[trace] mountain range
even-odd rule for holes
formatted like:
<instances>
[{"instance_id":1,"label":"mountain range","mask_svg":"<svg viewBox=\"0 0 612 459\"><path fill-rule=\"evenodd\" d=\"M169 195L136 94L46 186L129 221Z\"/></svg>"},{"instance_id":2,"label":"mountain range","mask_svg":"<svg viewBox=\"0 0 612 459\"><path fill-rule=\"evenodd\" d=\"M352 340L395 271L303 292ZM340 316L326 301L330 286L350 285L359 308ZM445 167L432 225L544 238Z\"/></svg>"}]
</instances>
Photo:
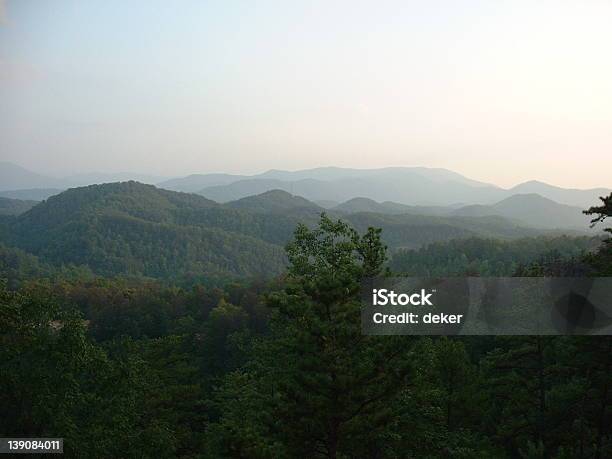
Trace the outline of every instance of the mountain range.
<instances>
[{"instance_id":1,"label":"mountain range","mask_svg":"<svg viewBox=\"0 0 612 459\"><path fill-rule=\"evenodd\" d=\"M98 173L82 174L61 178L55 178L33 172L12 163L0 162L0 196L9 198L41 200L68 188L97 184L134 180L174 191L196 193L220 203L228 202L274 190L282 190L315 202L328 203L324 207L334 207L334 203L343 203L354 198L364 197L381 203L388 201L409 206L433 207L440 206L491 205L517 194L536 194L558 203L585 209L597 202L599 197L611 193L611 188L574 189L558 187L534 180L525 182L508 189L470 179L458 173L442 168L408 167L392 167L377 169L359 169L326 167L294 171L272 170L251 176L218 173L208 174L195 174L184 177L168 179L135 173Z\"/></svg>"},{"instance_id":2,"label":"mountain range","mask_svg":"<svg viewBox=\"0 0 612 459\"><path fill-rule=\"evenodd\" d=\"M164 177L129 172L107 173L96 172L72 175L60 178L48 176L34 172L15 164L0 160L0 196L21 199L27 199L23 197L18 197L19 192L26 190L30 192L29 196L36 195L36 190L46 190L42 192L38 192L38 196L45 196L43 199L69 188L89 185L133 180L148 184L154 184L168 179Z\"/></svg>"},{"instance_id":3,"label":"mountain range","mask_svg":"<svg viewBox=\"0 0 612 459\"><path fill-rule=\"evenodd\" d=\"M66 182L60 179L47 176L36 173L9 162L2 161L0 164L0 191L16 190L42 188L53 188L62 189L66 188Z\"/></svg>"},{"instance_id":4,"label":"mountain range","mask_svg":"<svg viewBox=\"0 0 612 459\"><path fill-rule=\"evenodd\" d=\"M490 206L482 205L471 205L454 210L452 214L458 216L474 216L499 215L509 219L517 220L531 227L550 228L568 228L585 229L589 227L590 217L583 214L580 207L561 204L534 193L528 194L515 194Z\"/></svg>"},{"instance_id":5,"label":"mountain range","mask_svg":"<svg viewBox=\"0 0 612 459\"><path fill-rule=\"evenodd\" d=\"M324 210L343 217L363 213L391 216L410 216L413 222L417 217L462 218L500 217L523 228L588 230L589 218L582 214L582 210L596 204L599 196L607 195L611 190L600 188L585 190L561 188L535 181L526 182L509 189L473 180L446 169L415 167L398 167L368 170L327 167L297 171L272 170L253 176L222 174L199 174L162 181L156 188L201 195L217 205L225 203L224 209L243 210L258 213L284 213L295 220L299 218L310 221ZM4 180L0 185L0 198L19 199L27 202L5 201L0 212L15 214L23 213L34 205L34 201L41 201L81 184L139 176L134 174L84 174L63 179L55 179L37 174L10 163L0 162L0 175ZM147 176L149 183L157 178Z\"/></svg>"},{"instance_id":6,"label":"mountain range","mask_svg":"<svg viewBox=\"0 0 612 459\"><path fill-rule=\"evenodd\" d=\"M50 198L15 218L3 221L1 242L8 246L15 247L37 256L44 262L59 266L66 265L86 266L96 273L103 275L123 274L165 278L197 274L247 276L278 274L284 266L285 255L282 246L263 240L270 235L246 214L242 215L230 209L226 211L217 204L198 195L168 191L135 182L123 182L70 189Z\"/></svg>"},{"instance_id":7,"label":"mountain range","mask_svg":"<svg viewBox=\"0 0 612 459\"><path fill-rule=\"evenodd\" d=\"M36 256L48 264L86 266L95 273L104 275L127 274L161 278L198 275L243 276L265 276L281 272L285 265L284 245L290 240L298 222L314 226L324 209L313 202L280 190L274 190L221 205L198 194L175 192L136 182L122 182L69 189L34 206L19 215L0 219L0 243ZM330 216L343 219L360 232L371 226L382 228L384 241L391 250L418 248L433 242L476 237L508 239L557 233L527 226L499 215L471 216L379 213L357 209L353 212L331 209Z\"/></svg>"},{"instance_id":8,"label":"mountain range","mask_svg":"<svg viewBox=\"0 0 612 459\"><path fill-rule=\"evenodd\" d=\"M455 207L433 206L410 206L388 201L380 203L367 198L354 198L329 209L341 213L368 212L393 215L409 214L454 217L473 217L500 216L526 227L545 228L570 228L582 231L589 229L590 217L584 215L580 207L561 204L534 193L528 194L516 194L491 205L471 205Z\"/></svg>"},{"instance_id":9,"label":"mountain range","mask_svg":"<svg viewBox=\"0 0 612 459\"><path fill-rule=\"evenodd\" d=\"M252 176L220 174L194 175L159 183L159 187L180 191L195 192L218 202L227 202L276 189L283 190L315 202L320 201L344 202L361 196L380 202L388 201L411 206L456 206L473 204L490 205L517 194L538 194L557 203L586 208L597 202L599 197L611 193L610 188L596 188L584 190L562 188L535 181L529 181L508 189L470 179L446 169L417 167L397 167L377 169L354 169L327 167L290 172L275 170Z\"/></svg>"}]
</instances>

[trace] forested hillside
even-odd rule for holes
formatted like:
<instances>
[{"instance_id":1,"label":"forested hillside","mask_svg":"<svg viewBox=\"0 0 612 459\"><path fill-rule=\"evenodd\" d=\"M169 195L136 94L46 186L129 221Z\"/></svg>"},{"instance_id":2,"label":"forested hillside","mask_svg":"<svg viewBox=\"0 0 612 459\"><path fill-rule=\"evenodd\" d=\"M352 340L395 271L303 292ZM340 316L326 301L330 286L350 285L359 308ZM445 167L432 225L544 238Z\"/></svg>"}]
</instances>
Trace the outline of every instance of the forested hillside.
<instances>
[{"instance_id":1,"label":"forested hillside","mask_svg":"<svg viewBox=\"0 0 612 459\"><path fill-rule=\"evenodd\" d=\"M364 336L360 330L360 280L383 272L387 255L379 230L372 228L359 234L344 222L322 218L312 229L300 224L287 248L288 267L286 275L275 280L224 284L222 288L197 284L188 288L135 278L100 278L87 273L64 273L17 249L0 248L3 276L12 265L18 278L11 289L0 283L0 431L7 436L64 437L65 457L266 458L422 457L427 458L569 458L602 459L612 454L610 383L612 344L610 337L457 337ZM505 274L519 263L518 275L551 275L562 258L565 264L588 264L594 276L612 270L612 243L592 239L560 237L497 241L478 239L435 244L417 252L403 252L396 262L409 274L456 275L465 268L487 274L497 269ZM592 209L595 215L612 214L609 204ZM529 259L553 250L558 257ZM421 262L427 272L415 270Z\"/></svg>"},{"instance_id":2,"label":"forested hillside","mask_svg":"<svg viewBox=\"0 0 612 459\"><path fill-rule=\"evenodd\" d=\"M612 459L612 0L435 1L267 0L0 0L0 458L89 459Z\"/></svg>"},{"instance_id":3,"label":"forested hillside","mask_svg":"<svg viewBox=\"0 0 612 459\"><path fill-rule=\"evenodd\" d=\"M196 195L172 192L133 182L126 182L72 189L53 197L10 223L6 243L18 247L39 257L44 261L57 265L70 264L87 266L96 273L106 275L125 274L167 278L206 273L229 276L267 276L280 273L285 263L282 248L254 237L214 226L200 225L201 216L211 209L218 211L218 204ZM223 223L223 218L214 217L215 221Z\"/></svg>"},{"instance_id":4,"label":"forested hillside","mask_svg":"<svg viewBox=\"0 0 612 459\"><path fill-rule=\"evenodd\" d=\"M314 203L299 196L294 196L282 190L272 190L261 194L247 197L234 201L228 203L227 206L232 208L264 213L281 213L301 209L320 214L324 209Z\"/></svg>"},{"instance_id":5,"label":"forested hillside","mask_svg":"<svg viewBox=\"0 0 612 459\"><path fill-rule=\"evenodd\" d=\"M7 217L0 221L0 240L5 246L18 248L39 258L41 262L56 266L77 266L99 275L130 275L167 279L213 277L221 278L261 276L268 277L281 273L286 265L284 247L300 222L314 227L324 209L311 202L280 190L268 192L222 205L198 195L165 190L135 182L123 182L70 189L45 201L16 217ZM543 231L522 227L501 217L446 217L409 214L398 215L361 212L341 214L343 219L360 232L372 226L383 228L383 239L393 253L398 248L415 249L434 242L460 238L485 237L504 239L542 235Z\"/></svg>"},{"instance_id":6,"label":"forested hillside","mask_svg":"<svg viewBox=\"0 0 612 459\"><path fill-rule=\"evenodd\" d=\"M543 234L543 231L530 228L522 227L501 217L494 216L480 217L442 217L422 215L385 215L370 213L356 213L341 217L362 232L371 226L384 229L384 241L390 248L416 248L433 242L478 236L506 239L528 236L535 236Z\"/></svg>"},{"instance_id":7,"label":"forested hillside","mask_svg":"<svg viewBox=\"0 0 612 459\"><path fill-rule=\"evenodd\" d=\"M395 202L387 201L380 203L367 198L358 197L337 205L332 208L332 210L341 213L353 213L366 212L396 215L407 214L422 215L447 216L452 214L453 208L440 206L412 206L401 204Z\"/></svg>"},{"instance_id":8,"label":"forested hillside","mask_svg":"<svg viewBox=\"0 0 612 459\"><path fill-rule=\"evenodd\" d=\"M35 201L14 199L0 197L0 215L18 215L23 213L30 209L39 202Z\"/></svg>"},{"instance_id":9,"label":"forested hillside","mask_svg":"<svg viewBox=\"0 0 612 459\"><path fill-rule=\"evenodd\" d=\"M452 215L463 216L477 216L498 215L515 220L525 225L541 228L574 228L585 229L588 224L588 218L584 216L580 207L571 206L560 204L536 194L517 194L503 200L491 206L475 205L462 207L454 211Z\"/></svg>"},{"instance_id":10,"label":"forested hillside","mask_svg":"<svg viewBox=\"0 0 612 459\"><path fill-rule=\"evenodd\" d=\"M523 266L538 261L548 261L577 258L596 250L602 243L602 238L574 237L560 236L550 237L522 238L510 241L474 238L453 240L445 242L437 242L416 250L400 250L393 256L390 265L393 272L410 274L416 276L474 275L483 276L511 276Z\"/></svg>"}]
</instances>

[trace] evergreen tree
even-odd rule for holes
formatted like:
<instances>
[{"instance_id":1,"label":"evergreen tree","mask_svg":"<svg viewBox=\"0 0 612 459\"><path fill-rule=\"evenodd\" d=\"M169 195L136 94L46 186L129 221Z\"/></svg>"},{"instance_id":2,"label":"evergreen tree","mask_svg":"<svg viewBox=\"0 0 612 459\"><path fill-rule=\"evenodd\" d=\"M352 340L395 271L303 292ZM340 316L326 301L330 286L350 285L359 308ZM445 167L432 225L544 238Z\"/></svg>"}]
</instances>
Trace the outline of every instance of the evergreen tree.
<instances>
[{"instance_id":1,"label":"evergreen tree","mask_svg":"<svg viewBox=\"0 0 612 459\"><path fill-rule=\"evenodd\" d=\"M253 395L237 406L224 406L222 424L232 425L235 430L228 447L234 452L248 447L252 455L266 457L262 449L256 451L255 444L267 445L267 451L275 450L272 445L284 444L283 454L290 457L336 457L348 455L359 457L377 457L383 448L381 435L393 411L393 401L405 385L409 372L410 345L399 337L366 336L361 333L359 293L362 279L382 274L386 248L381 243L379 230L369 229L362 237L341 221L333 221L323 215L319 227L313 230L300 226L287 250L290 266L285 289L269 297L269 303L277 312L273 320L271 336L258 344L255 348L251 367L231 376L223 397L230 398L227 393L239 378L245 383L240 390ZM265 408L259 419L267 426L258 428L258 442L248 440L253 430L237 421L237 416L249 418L254 415L243 412L250 407Z\"/></svg>"},{"instance_id":2,"label":"evergreen tree","mask_svg":"<svg viewBox=\"0 0 612 459\"><path fill-rule=\"evenodd\" d=\"M604 276L612 276L612 237L609 237L605 242L598 252L587 257L587 261L593 266L598 274ZM602 202L602 206L594 206L583 212L588 215L594 215L594 217L591 221L592 226L604 222L607 218L612 217L612 192L609 196L600 198ZM603 230L612 235L612 228L608 227Z\"/></svg>"}]
</instances>

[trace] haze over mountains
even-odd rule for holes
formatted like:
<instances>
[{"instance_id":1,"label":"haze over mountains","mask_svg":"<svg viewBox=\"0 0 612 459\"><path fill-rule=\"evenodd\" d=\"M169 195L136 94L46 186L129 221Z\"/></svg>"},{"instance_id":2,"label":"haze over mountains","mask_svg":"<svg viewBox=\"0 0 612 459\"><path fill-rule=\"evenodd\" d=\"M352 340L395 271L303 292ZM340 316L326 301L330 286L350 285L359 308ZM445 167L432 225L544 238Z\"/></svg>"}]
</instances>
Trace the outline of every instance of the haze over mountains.
<instances>
[{"instance_id":1,"label":"haze over mountains","mask_svg":"<svg viewBox=\"0 0 612 459\"><path fill-rule=\"evenodd\" d=\"M97 173L97 172L78 174L61 178L53 177L34 172L15 164L4 161L0 161L0 192L6 197L4 193L26 190L31 191L35 194L34 190L39 190L44 189L44 192L39 192L39 196L48 193L56 194L67 188L97 184L134 180L142 183L151 184L157 183L167 178L136 173L127 172L109 173Z\"/></svg>"},{"instance_id":2,"label":"haze over mountains","mask_svg":"<svg viewBox=\"0 0 612 459\"><path fill-rule=\"evenodd\" d=\"M27 252L54 266L85 266L100 275L124 274L162 278L198 275L247 276L267 276L281 273L286 263L283 247L291 238L298 223L315 226L323 208L302 198L277 190L225 204L219 204L195 194L170 191L131 181L74 188L52 197L17 216L6 216L0 219L0 244ZM411 214L393 215L367 212L341 213L331 211L331 217L341 217L360 232L371 226L382 228L384 241L392 251L403 248L417 248L433 242L472 237L511 239L552 233L522 226L498 216L480 216L474 217L415 215Z\"/></svg>"},{"instance_id":3,"label":"haze over mountains","mask_svg":"<svg viewBox=\"0 0 612 459\"><path fill-rule=\"evenodd\" d=\"M609 193L611 189L597 188L586 190L566 189L534 181L526 182L509 189L504 189L494 185L473 180L446 169L417 167L398 167L366 170L327 167L290 172L274 170L252 176L229 175L223 174L195 175L159 183L159 187L180 191L195 192L218 202L226 202L276 189L283 190L313 201L329 201L344 202L357 197L364 197L380 202L388 201L411 206L453 206L473 204L491 205L515 194L535 193L559 203L587 208L597 201L598 197Z\"/></svg>"},{"instance_id":4,"label":"haze over mountains","mask_svg":"<svg viewBox=\"0 0 612 459\"><path fill-rule=\"evenodd\" d=\"M582 213L581 207L565 205L543 197L538 194L532 193L530 194L515 194L491 206L477 205L466 206L456 210L452 214L458 216L474 216L499 215L506 218L518 220L529 226L545 228L587 228L591 219Z\"/></svg>"},{"instance_id":5,"label":"haze over mountains","mask_svg":"<svg viewBox=\"0 0 612 459\"><path fill-rule=\"evenodd\" d=\"M26 212L39 202L35 201L15 199L0 197L0 215L19 215Z\"/></svg>"},{"instance_id":6,"label":"haze over mountains","mask_svg":"<svg viewBox=\"0 0 612 459\"><path fill-rule=\"evenodd\" d=\"M145 183L156 183L157 188L198 194L217 203L228 203L229 209L256 210L262 206L269 212L272 205L277 213L287 212L289 205L292 211L307 215L322 211L324 207L339 215L368 212L384 215L413 215L447 217L504 217L523 227L544 228L564 228L583 231L588 230L588 219L581 211L596 203L599 197L610 193L610 189L598 188L583 190L562 188L535 181L529 181L508 189L470 179L447 169L418 167L394 167L378 169L358 169L327 167L295 171L272 170L252 176L225 174L197 174L165 180L156 177L132 173L102 174L81 174L59 179L42 175L7 162L0 162L0 197L33 201L43 200L66 189L91 184L132 180ZM28 208L29 204L18 205L6 203L9 212L14 213ZM295 202L296 196L300 198L301 206Z\"/></svg>"},{"instance_id":7,"label":"haze over mountains","mask_svg":"<svg viewBox=\"0 0 612 459\"><path fill-rule=\"evenodd\" d=\"M428 168L389 168L373 170L364 170L333 168L320 168L295 172L271 171L251 177L234 177L233 181L225 184L207 185L198 190L199 194L219 202L227 202L274 189L284 190L292 194L301 196L312 201L323 200L331 200L341 202L357 197L365 197L378 201L391 201L413 205L451 205L460 202L476 203L494 201L503 196L504 190L495 186L470 180L458 174L442 169L429 169ZM172 185L176 191L184 191L177 182L173 181ZM205 176L201 183L207 183L209 178ZM167 187L163 181L159 186Z\"/></svg>"},{"instance_id":8,"label":"haze over mountains","mask_svg":"<svg viewBox=\"0 0 612 459\"><path fill-rule=\"evenodd\" d=\"M0 164L0 191L28 189L41 188L55 188L59 189L66 188L66 182L60 179L55 178L35 173L12 163L2 161Z\"/></svg>"}]
</instances>

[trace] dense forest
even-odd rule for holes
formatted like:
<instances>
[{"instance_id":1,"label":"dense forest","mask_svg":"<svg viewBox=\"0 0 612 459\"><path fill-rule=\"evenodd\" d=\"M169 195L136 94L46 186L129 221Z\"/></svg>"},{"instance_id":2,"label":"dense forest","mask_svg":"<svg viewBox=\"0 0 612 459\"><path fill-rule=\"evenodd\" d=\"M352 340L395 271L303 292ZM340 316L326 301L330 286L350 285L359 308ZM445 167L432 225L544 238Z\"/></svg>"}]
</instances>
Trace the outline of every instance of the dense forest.
<instances>
[{"instance_id":1,"label":"dense forest","mask_svg":"<svg viewBox=\"0 0 612 459\"><path fill-rule=\"evenodd\" d=\"M316 220L302 206L296 214L306 216L307 224L295 225L290 211L270 220L259 202L256 212L222 206L195 195L168 192L136 183L69 190L19 216L3 219L0 254L0 360L0 433L5 437L64 437L66 457L101 458L161 457L204 458L446 458L612 458L611 405L612 341L610 337L448 337L368 336L361 335L359 291L362 279L391 272L413 275L558 275L565 272L612 276L612 244L610 239L515 233L523 238L496 238L467 231L464 238L442 237L413 250L388 250L384 232L409 217L362 214L341 220L323 215ZM612 195L589 212L600 227L612 213ZM367 224L369 219L394 223L381 230ZM433 228L423 227L427 234L443 225L437 219ZM177 271L192 277L178 281Z\"/></svg>"},{"instance_id":2,"label":"dense forest","mask_svg":"<svg viewBox=\"0 0 612 459\"><path fill-rule=\"evenodd\" d=\"M30 209L37 204L37 201L27 200L12 199L3 197L0 197L0 215L18 215L25 212Z\"/></svg>"},{"instance_id":3,"label":"dense forest","mask_svg":"<svg viewBox=\"0 0 612 459\"><path fill-rule=\"evenodd\" d=\"M102 276L134 276L170 280L179 283L216 279L266 278L282 273L288 263L283 248L289 242L298 223L314 227L324 209L311 202L283 191L275 190L222 205L195 194L170 191L135 182L122 182L69 189L17 215L0 216L0 245L21 250L38 258L41 263L69 269L78 267ZM470 238L485 238L505 241L523 237L554 236L559 232L524 227L499 216L457 217L408 214L394 215L371 212L342 213L338 215L331 211L330 217L341 218L359 231L364 232L370 227L383 228L383 242L393 251L400 249L417 249L431 243ZM575 250L585 249L585 241L570 237L571 241L557 241L564 249L573 244ZM554 240L549 247L555 249Z\"/></svg>"},{"instance_id":4,"label":"dense forest","mask_svg":"<svg viewBox=\"0 0 612 459\"><path fill-rule=\"evenodd\" d=\"M556 260L574 259L576 263L581 256L594 250L603 242L600 237L577 237L559 236L551 237L521 238L508 241L493 239L472 238L433 243L416 250L401 250L394 254L390 264L392 271L398 273L405 273L416 276L443 276L460 275L493 276L511 276L523 267L538 262L549 265Z\"/></svg>"}]
</instances>

